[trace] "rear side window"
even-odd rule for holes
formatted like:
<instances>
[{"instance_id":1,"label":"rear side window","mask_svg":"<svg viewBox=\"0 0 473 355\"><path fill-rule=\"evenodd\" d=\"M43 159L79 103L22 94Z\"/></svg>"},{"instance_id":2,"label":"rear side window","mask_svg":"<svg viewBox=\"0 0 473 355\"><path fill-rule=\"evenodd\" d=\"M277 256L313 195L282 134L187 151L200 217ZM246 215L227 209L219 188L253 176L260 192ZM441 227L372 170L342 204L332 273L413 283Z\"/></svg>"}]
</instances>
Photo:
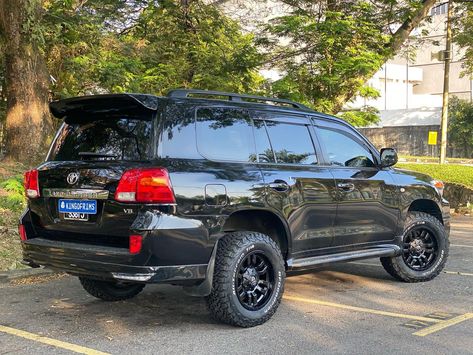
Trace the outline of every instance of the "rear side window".
<instances>
[{"instance_id":1,"label":"rear side window","mask_svg":"<svg viewBox=\"0 0 473 355\"><path fill-rule=\"evenodd\" d=\"M196 127L197 147L200 154L204 157L211 160L217 160L241 162L256 162L255 148L251 121L246 111L237 109L219 108L198 108L196 118Z\"/></svg>"},{"instance_id":2,"label":"rear side window","mask_svg":"<svg viewBox=\"0 0 473 355\"><path fill-rule=\"evenodd\" d=\"M53 161L92 160L146 160L150 158L150 153L152 130L152 125L151 116L149 118L131 118L120 116L94 120L79 120L66 119L66 123L62 127L56 139L53 143L48 160Z\"/></svg>"},{"instance_id":3,"label":"rear side window","mask_svg":"<svg viewBox=\"0 0 473 355\"><path fill-rule=\"evenodd\" d=\"M165 115L166 118L160 126L161 133L158 138L158 156L164 158L195 159L202 159L201 155L199 155L196 148L195 125L195 109L191 109L177 105L171 105L167 107Z\"/></svg>"},{"instance_id":4,"label":"rear side window","mask_svg":"<svg viewBox=\"0 0 473 355\"><path fill-rule=\"evenodd\" d=\"M317 160L314 148L308 128L306 125L293 124L271 121L266 121L267 130L271 144L277 163L302 164L317 164ZM257 152L260 154L263 152Z\"/></svg>"}]
</instances>

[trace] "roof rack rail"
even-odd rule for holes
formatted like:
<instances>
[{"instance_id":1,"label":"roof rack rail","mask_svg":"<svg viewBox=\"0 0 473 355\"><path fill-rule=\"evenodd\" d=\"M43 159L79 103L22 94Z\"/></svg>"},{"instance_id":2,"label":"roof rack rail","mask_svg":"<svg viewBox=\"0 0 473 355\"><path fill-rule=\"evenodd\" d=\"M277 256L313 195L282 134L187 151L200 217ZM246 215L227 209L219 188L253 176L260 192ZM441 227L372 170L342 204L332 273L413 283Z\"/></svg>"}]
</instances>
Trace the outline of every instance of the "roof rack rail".
<instances>
[{"instance_id":1,"label":"roof rack rail","mask_svg":"<svg viewBox=\"0 0 473 355\"><path fill-rule=\"evenodd\" d=\"M224 92L218 91L203 90L197 89L176 89L168 92L167 97L176 98L187 98L191 95L195 94L199 95L217 96L221 96L228 97L229 101L241 102L245 102L244 98L245 99L267 102L272 102L286 104L299 109L312 110L305 105L289 100L276 98L272 98L261 96Z\"/></svg>"}]
</instances>

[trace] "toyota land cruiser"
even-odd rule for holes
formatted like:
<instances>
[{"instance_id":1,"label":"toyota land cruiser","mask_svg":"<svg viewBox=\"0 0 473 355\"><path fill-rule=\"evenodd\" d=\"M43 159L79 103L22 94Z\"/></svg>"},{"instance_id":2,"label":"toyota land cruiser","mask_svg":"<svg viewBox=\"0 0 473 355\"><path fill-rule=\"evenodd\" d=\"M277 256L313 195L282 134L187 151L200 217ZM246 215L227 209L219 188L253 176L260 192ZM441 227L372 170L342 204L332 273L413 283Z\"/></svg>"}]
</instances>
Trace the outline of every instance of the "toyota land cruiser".
<instances>
[{"instance_id":1,"label":"toyota land cruiser","mask_svg":"<svg viewBox=\"0 0 473 355\"><path fill-rule=\"evenodd\" d=\"M378 152L368 140L343 120L313 111L298 103L281 99L199 90L174 90L165 97L137 94L110 94L66 99L50 103L51 113L63 122L51 146L45 162L24 175L28 207L21 218L19 228L25 263L33 267L45 266L78 276L83 288L92 295L107 301L125 300L138 294L147 283L168 283L182 286L189 294L206 297L211 314L220 321L244 327L262 324L274 314L281 300L286 276L336 262L379 257L383 266L394 278L407 282L427 281L437 276L445 265L449 249L449 206L442 196L443 184L425 175L392 168L398 157L394 149L386 148Z\"/></svg>"}]
</instances>

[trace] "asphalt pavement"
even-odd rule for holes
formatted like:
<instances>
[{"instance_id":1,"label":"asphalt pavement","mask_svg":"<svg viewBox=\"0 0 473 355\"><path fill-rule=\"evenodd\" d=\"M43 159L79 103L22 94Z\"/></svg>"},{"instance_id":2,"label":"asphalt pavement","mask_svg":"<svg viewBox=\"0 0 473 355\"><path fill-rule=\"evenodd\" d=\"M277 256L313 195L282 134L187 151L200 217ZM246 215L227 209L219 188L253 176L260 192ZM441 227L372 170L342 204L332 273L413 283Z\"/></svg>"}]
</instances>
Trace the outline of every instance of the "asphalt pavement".
<instances>
[{"instance_id":1,"label":"asphalt pavement","mask_svg":"<svg viewBox=\"0 0 473 355\"><path fill-rule=\"evenodd\" d=\"M426 354L473 354L473 217L458 217L453 220L450 257L444 272L434 280L426 283L408 284L396 281L385 272L377 259L341 264L307 274L288 278L283 301L274 317L265 324L254 328L244 329L219 324L210 317L203 299L187 296L177 287L162 285L147 286L142 294L129 301L108 303L95 299L82 290L77 278L64 275L46 275L0 284L0 354L71 354L75 353L96 354L165 354L207 354L211 353L294 354L332 353L341 354L419 353Z\"/></svg>"}]
</instances>

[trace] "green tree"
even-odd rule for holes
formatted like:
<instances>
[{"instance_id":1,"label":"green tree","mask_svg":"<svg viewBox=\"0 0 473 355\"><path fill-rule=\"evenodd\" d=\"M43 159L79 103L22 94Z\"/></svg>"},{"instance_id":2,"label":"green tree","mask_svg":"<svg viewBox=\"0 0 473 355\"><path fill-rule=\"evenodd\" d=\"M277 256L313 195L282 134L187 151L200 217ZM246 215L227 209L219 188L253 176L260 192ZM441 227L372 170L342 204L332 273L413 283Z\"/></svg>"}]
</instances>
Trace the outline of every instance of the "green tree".
<instances>
[{"instance_id":1,"label":"green tree","mask_svg":"<svg viewBox=\"0 0 473 355\"><path fill-rule=\"evenodd\" d=\"M48 47L47 51L48 65L56 81L54 91L58 97L105 92L121 92L128 91L161 94L175 87L194 87L247 92L257 90L263 80L256 69L262 60L251 34L242 34L237 23L220 13L215 7L199 1L146 1L120 2L122 6L113 10L107 1L90 0L78 8L65 12L57 3L49 8L50 31L47 35ZM128 19L125 23L116 19L117 13Z\"/></svg>"},{"instance_id":2,"label":"green tree","mask_svg":"<svg viewBox=\"0 0 473 355\"><path fill-rule=\"evenodd\" d=\"M462 75L473 75L473 3L463 2L455 2L453 24L453 40L464 52L463 59L463 71Z\"/></svg>"},{"instance_id":3,"label":"green tree","mask_svg":"<svg viewBox=\"0 0 473 355\"><path fill-rule=\"evenodd\" d=\"M31 164L37 161L41 152L45 150L48 145L48 139L53 131L48 109L49 94L49 78L44 58L40 50L42 39L42 33L39 29L42 16L41 0L20 0L14 1L0 0L0 42L5 54L4 61L4 88L2 85L2 95L7 99L5 124L6 148L6 157L13 160Z\"/></svg>"},{"instance_id":4,"label":"green tree","mask_svg":"<svg viewBox=\"0 0 473 355\"><path fill-rule=\"evenodd\" d=\"M365 87L366 81L376 73L385 61L399 50L411 31L425 18L435 0L397 2L387 0L375 1L353 0L349 1L327 0L314 1L300 0L287 0L286 3L292 7L292 13L276 19L266 27L268 36L262 40L272 55L272 62L279 66L285 75L270 88L276 95L297 100L322 111L334 113L340 112L344 104L356 95L361 93L366 97L375 97L379 94L375 90ZM343 116L354 123L364 124L376 121L376 112L370 107L357 112L344 113ZM396 22L400 25L393 33L392 28Z\"/></svg>"},{"instance_id":5,"label":"green tree","mask_svg":"<svg viewBox=\"0 0 473 355\"><path fill-rule=\"evenodd\" d=\"M195 87L246 92L255 92L264 81L257 71L261 58L251 34L242 34L238 23L225 16L212 5L206 5L203 1L111 0L24 0L14 1L0 0L0 47L6 55L0 59L0 84L0 99L6 98L7 104L6 111L7 157L30 164L41 158L49 142L52 130L52 123L48 111L48 100L87 94L130 91L162 94L172 88L181 87ZM0 100L0 115L3 106ZM35 143L25 145L25 141Z\"/></svg>"},{"instance_id":6,"label":"green tree","mask_svg":"<svg viewBox=\"0 0 473 355\"><path fill-rule=\"evenodd\" d=\"M473 158L473 103L454 97L450 99L448 112L449 113L448 139L450 147L461 152L461 156L467 158Z\"/></svg>"}]
</instances>

